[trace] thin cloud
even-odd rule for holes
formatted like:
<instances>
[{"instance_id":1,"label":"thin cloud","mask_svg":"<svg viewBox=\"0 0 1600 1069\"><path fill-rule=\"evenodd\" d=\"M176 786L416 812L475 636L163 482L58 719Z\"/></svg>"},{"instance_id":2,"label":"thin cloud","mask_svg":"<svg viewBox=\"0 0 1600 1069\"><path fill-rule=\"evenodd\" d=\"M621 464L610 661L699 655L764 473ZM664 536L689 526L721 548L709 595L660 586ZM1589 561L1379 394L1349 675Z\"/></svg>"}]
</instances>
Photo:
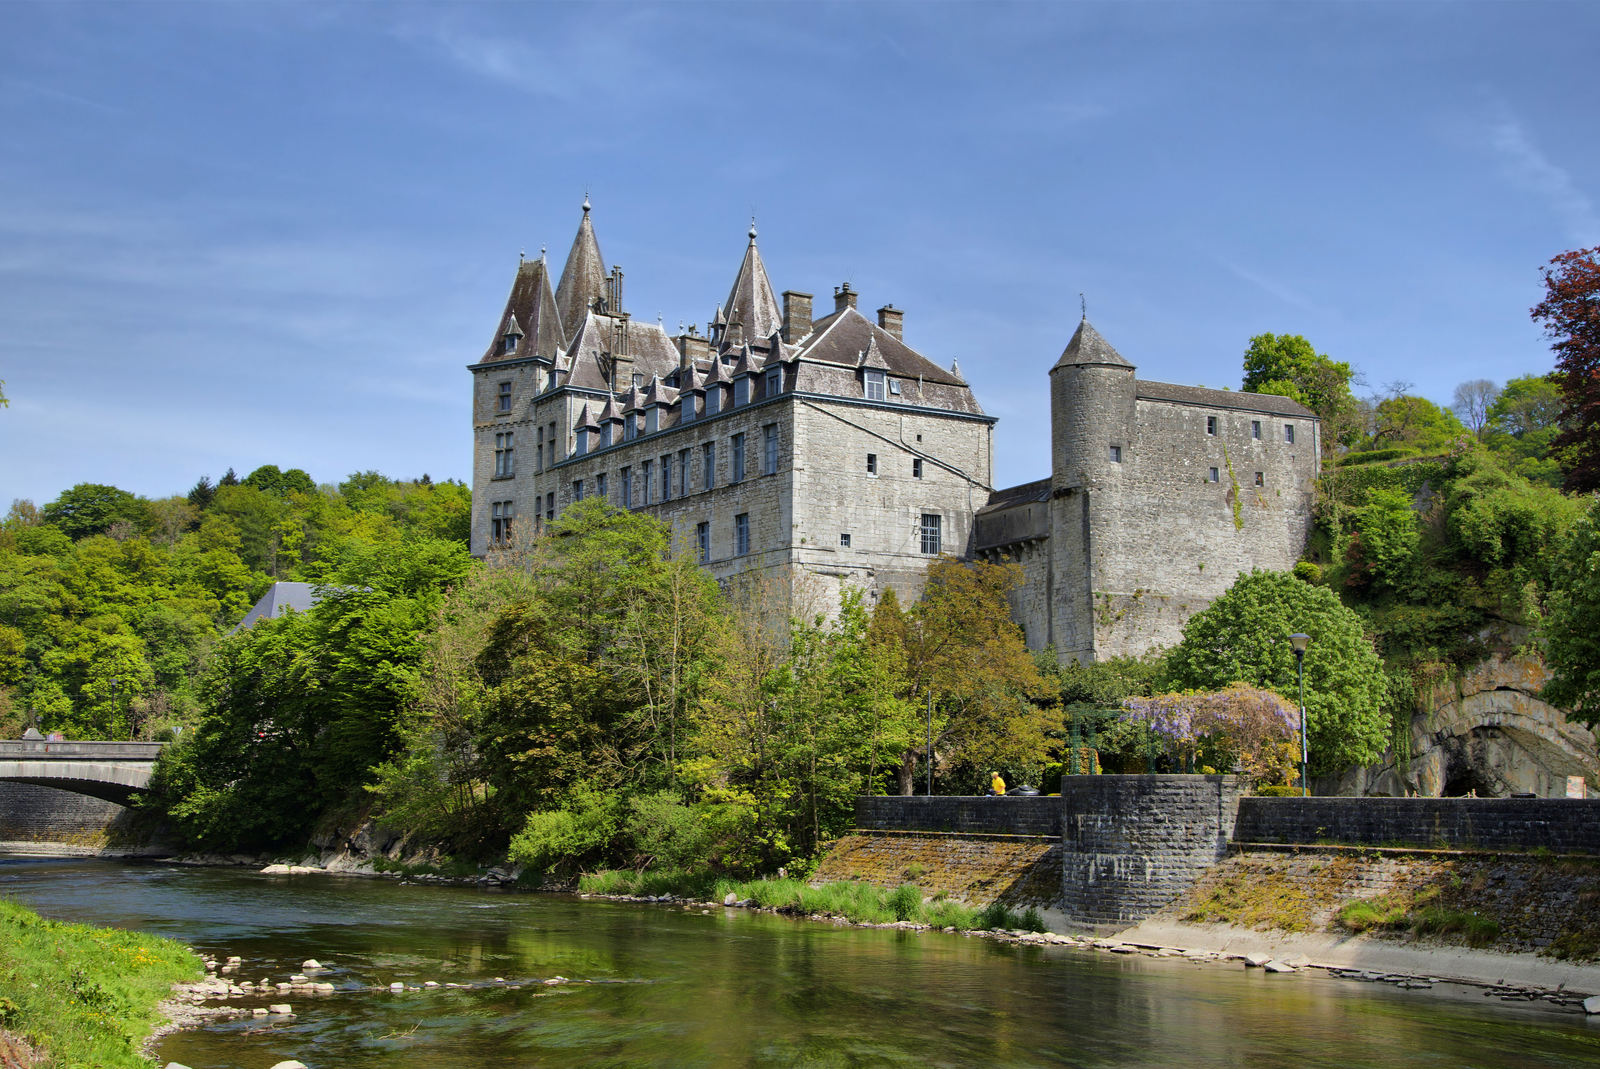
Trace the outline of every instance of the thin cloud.
<instances>
[{"instance_id":1,"label":"thin cloud","mask_svg":"<svg viewBox=\"0 0 1600 1069\"><path fill-rule=\"evenodd\" d=\"M1504 103L1495 102L1487 133L1490 146L1501 159L1507 177L1525 190L1539 195L1562 220L1570 239L1585 246L1600 242L1600 220L1593 201L1579 189L1568 171L1552 162L1537 146L1522 124Z\"/></svg>"},{"instance_id":2,"label":"thin cloud","mask_svg":"<svg viewBox=\"0 0 1600 1069\"><path fill-rule=\"evenodd\" d=\"M1321 314L1332 314L1331 310L1318 304L1277 280L1267 277L1243 267L1222 257L1216 257L1217 261L1238 277L1256 286L1265 292L1283 302L1297 308Z\"/></svg>"},{"instance_id":3,"label":"thin cloud","mask_svg":"<svg viewBox=\"0 0 1600 1069\"><path fill-rule=\"evenodd\" d=\"M70 104L112 115L124 115L128 113L123 109L97 101L12 77L7 77L6 83L32 95Z\"/></svg>"}]
</instances>

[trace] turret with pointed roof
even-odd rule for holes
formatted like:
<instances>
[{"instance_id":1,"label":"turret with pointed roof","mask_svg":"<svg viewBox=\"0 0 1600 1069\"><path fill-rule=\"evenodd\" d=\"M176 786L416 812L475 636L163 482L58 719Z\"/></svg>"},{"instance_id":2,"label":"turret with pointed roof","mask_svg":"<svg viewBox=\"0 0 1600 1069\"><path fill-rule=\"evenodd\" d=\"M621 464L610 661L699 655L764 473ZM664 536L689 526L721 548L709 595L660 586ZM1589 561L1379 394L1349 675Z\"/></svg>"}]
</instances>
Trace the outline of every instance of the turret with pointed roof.
<instances>
[{"instance_id":1,"label":"turret with pointed roof","mask_svg":"<svg viewBox=\"0 0 1600 1069\"><path fill-rule=\"evenodd\" d=\"M590 218L591 205L586 195L582 208L583 215L555 294L555 302L560 311L561 321L568 325L569 330L575 331L596 300L606 295L606 274L602 257Z\"/></svg>"},{"instance_id":2,"label":"turret with pointed roof","mask_svg":"<svg viewBox=\"0 0 1600 1069\"><path fill-rule=\"evenodd\" d=\"M749 243L725 305L719 311L719 317L728 324L741 324L743 339L766 338L782 327L782 311L761 259L756 242L757 233L753 223L748 233Z\"/></svg>"},{"instance_id":3,"label":"turret with pointed roof","mask_svg":"<svg viewBox=\"0 0 1600 1069\"><path fill-rule=\"evenodd\" d=\"M1121 356L1099 333L1084 316L1055 366L1102 365L1131 368L1135 367Z\"/></svg>"},{"instance_id":4,"label":"turret with pointed roof","mask_svg":"<svg viewBox=\"0 0 1600 1069\"><path fill-rule=\"evenodd\" d=\"M565 344L561 318L551 291L546 260L542 256L536 260L521 260L495 335L480 362L484 363L535 356L553 359ZM508 344L508 338L516 338L515 345Z\"/></svg>"}]
</instances>

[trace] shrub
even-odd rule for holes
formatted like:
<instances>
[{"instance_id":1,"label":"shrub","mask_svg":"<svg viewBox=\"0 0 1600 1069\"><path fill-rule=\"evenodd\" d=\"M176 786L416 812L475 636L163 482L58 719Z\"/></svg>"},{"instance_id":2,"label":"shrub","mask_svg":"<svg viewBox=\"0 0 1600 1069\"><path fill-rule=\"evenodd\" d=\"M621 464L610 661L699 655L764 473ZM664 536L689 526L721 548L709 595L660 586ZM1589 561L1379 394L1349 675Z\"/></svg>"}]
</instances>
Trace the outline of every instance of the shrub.
<instances>
[{"instance_id":1,"label":"shrub","mask_svg":"<svg viewBox=\"0 0 1600 1069\"><path fill-rule=\"evenodd\" d=\"M886 904L898 921L914 920L922 911L923 896L920 888L911 883L905 883L889 894Z\"/></svg>"}]
</instances>

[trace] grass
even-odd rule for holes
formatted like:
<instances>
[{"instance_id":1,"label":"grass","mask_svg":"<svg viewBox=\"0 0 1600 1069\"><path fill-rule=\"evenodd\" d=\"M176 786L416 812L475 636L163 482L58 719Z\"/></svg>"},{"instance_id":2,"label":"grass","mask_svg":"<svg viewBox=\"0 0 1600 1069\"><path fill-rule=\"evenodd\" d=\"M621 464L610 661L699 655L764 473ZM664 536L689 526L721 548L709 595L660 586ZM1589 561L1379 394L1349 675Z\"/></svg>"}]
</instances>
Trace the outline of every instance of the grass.
<instances>
[{"instance_id":1,"label":"grass","mask_svg":"<svg viewBox=\"0 0 1600 1069\"><path fill-rule=\"evenodd\" d=\"M1495 942L1502 932L1496 920L1476 913L1447 907L1434 901L1442 890L1437 884L1415 892L1397 891L1367 899L1358 899L1345 903L1337 913L1337 924L1356 933L1370 930L1407 931L1420 935L1457 936L1470 946L1486 946Z\"/></svg>"},{"instance_id":2,"label":"grass","mask_svg":"<svg viewBox=\"0 0 1600 1069\"><path fill-rule=\"evenodd\" d=\"M1305 882L1271 873L1227 876L1197 897L1182 920L1189 923L1226 923L1257 930L1274 929L1295 932L1311 931L1316 903Z\"/></svg>"},{"instance_id":3,"label":"grass","mask_svg":"<svg viewBox=\"0 0 1600 1069\"><path fill-rule=\"evenodd\" d=\"M579 890L591 894L671 895L719 902L731 893L737 901L749 901L762 907L809 915L841 916L860 923L884 923L906 921L959 930L1018 929L1040 932L1047 930L1037 909L1031 908L1019 913L997 903L978 910L940 896L925 899L923 889L909 882L887 891L861 881L841 881L814 887L798 879L764 879L744 882L718 878L706 873L648 870L642 873L616 869L580 877Z\"/></svg>"},{"instance_id":4,"label":"grass","mask_svg":"<svg viewBox=\"0 0 1600 1069\"><path fill-rule=\"evenodd\" d=\"M204 973L198 956L175 942L147 934L46 920L15 902L0 899L0 1025L47 1052L53 1069L148 1069L150 1062L139 1053L139 1045L159 1021L155 1006L169 995L174 981L198 979Z\"/></svg>"}]
</instances>

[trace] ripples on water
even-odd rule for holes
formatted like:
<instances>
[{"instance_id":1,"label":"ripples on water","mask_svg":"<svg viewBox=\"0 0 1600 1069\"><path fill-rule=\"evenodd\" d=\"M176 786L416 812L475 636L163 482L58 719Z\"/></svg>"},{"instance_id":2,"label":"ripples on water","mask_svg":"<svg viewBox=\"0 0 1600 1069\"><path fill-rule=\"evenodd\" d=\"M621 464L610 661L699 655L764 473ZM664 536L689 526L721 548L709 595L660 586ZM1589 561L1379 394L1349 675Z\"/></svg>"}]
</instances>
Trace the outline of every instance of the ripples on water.
<instances>
[{"instance_id":1,"label":"ripples on water","mask_svg":"<svg viewBox=\"0 0 1600 1069\"><path fill-rule=\"evenodd\" d=\"M265 877L251 872L81 860L0 858L0 891L52 917L156 932L220 956L243 956L239 979L284 981L312 956L332 967L321 978L341 987L333 996L293 996L297 1018L271 1027L249 1017L165 1038L158 1056L203 1069L260 1069L296 1057L317 1069L642 1066L863 1067L1185 1066L1492 1067L1600 1066L1600 1028L1575 1015L1489 1001L1473 988L1410 992L1307 974L1280 977L1229 966L1006 945L958 936L836 927L732 910L701 911L336 877ZM525 985L382 993L359 989L393 982L483 983L496 977ZM230 1000L249 1007L281 999L276 994ZM545 987L540 981L558 975L589 983Z\"/></svg>"}]
</instances>

